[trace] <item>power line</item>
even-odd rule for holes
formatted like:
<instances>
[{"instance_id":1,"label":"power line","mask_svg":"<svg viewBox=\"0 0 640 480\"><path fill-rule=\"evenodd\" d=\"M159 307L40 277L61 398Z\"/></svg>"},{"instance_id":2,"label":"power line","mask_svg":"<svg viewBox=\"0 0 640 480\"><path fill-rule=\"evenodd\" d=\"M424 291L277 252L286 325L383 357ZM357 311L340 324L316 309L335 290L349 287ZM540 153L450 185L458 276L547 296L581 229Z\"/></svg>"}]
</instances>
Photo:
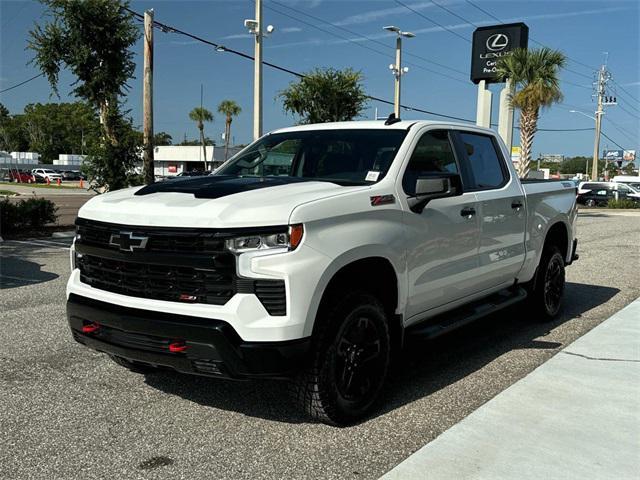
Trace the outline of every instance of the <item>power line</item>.
<instances>
[{"instance_id":1,"label":"power line","mask_svg":"<svg viewBox=\"0 0 640 480\"><path fill-rule=\"evenodd\" d=\"M42 76L44 76L44 72L34 76L26 80L7 88L2 90L0 90L0 94L8 91L21 86L34 80Z\"/></svg>"},{"instance_id":2,"label":"power line","mask_svg":"<svg viewBox=\"0 0 640 480\"><path fill-rule=\"evenodd\" d=\"M271 0L270 3L274 3L282 7L293 11L317 21L361 38L384 47L388 49L395 50L394 47L378 40L359 33L328 21L324 19L297 9L288 5L283 4L275 0ZM463 75L466 77L469 73L418 55L405 51L404 50L404 55L416 58L435 65ZM308 24L302 20L290 16L278 11L267 5L265 7L283 15L293 18L303 23ZM359 42L355 42L351 39L344 39L346 40L361 45ZM433 73L440 74L440 72L428 70ZM315 24L310 26L316 28ZM410 65L413 65L408 62L404 62ZM422 66L413 64L415 66L420 67Z\"/></svg>"},{"instance_id":3,"label":"power line","mask_svg":"<svg viewBox=\"0 0 640 480\"><path fill-rule=\"evenodd\" d=\"M454 35L468 43L472 41L449 28L443 25L428 17L420 12L405 4L399 0L395 0L395 2L407 9L426 20L432 23Z\"/></svg>"},{"instance_id":4,"label":"power line","mask_svg":"<svg viewBox=\"0 0 640 480\"><path fill-rule=\"evenodd\" d=\"M433 0L430 0L430 2L439 8L445 11L466 23L470 24L477 28L479 26L478 25L468 20L449 9L444 6L437 3Z\"/></svg>"},{"instance_id":5,"label":"power line","mask_svg":"<svg viewBox=\"0 0 640 480\"><path fill-rule=\"evenodd\" d=\"M601 131L601 134L610 141L615 144L619 148L624 150L625 148L623 147L615 141L608 136L604 131Z\"/></svg>"},{"instance_id":6,"label":"power line","mask_svg":"<svg viewBox=\"0 0 640 480\"><path fill-rule=\"evenodd\" d=\"M320 27L316 25L272 7L268 5L264 5L264 7L279 14L297 21L332 36L336 37L360 47L376 53L389 59L389 57L386 53L362 43L341 35L335 33ZM346 31L367 40L393 50L395 48L381 42L332 24L318 17L310 15L288 6L276 2L272 2L289 9L329 25ZM466 82L460 79L428 68L421 65L410 62L405 63L424 70L434 74L442 76L469 86L468 82ZM463 75L466 75L466 73L443 64L412 54L406 53L406 55L422 59L422 60Z\"/></svg>"},{"instance_id":7,"label":"power line","mask_svg":"<svg viewBox=\"0 0 640 480\"><path fill-rule=\"evenodd\" d=\"M623 127L617 124L610 119L605 116L604 118L621 134L628 139L633 143L634 143L638 140L635 138L633 138L633 134L627 130Z\"/></svg>"},{"instance_id":8,"label":"power line","mask_svg":"<svg viewBox=\"0 0 640 480\"><path fill-rule=\"evenodd\" d=\"M617 106L619 108L623 111L627 113L629 115L639 120L640 120L640 116L638 116L628 110L618 103Z\"/></svg>"},{"instance_id":9,"label":"power line","mask_svg":"<svg viewBox=\"0 0 640 480\"><path fill-rule=\"evenodd\" d=\"M221 44L207 40L196 35L181 30L175 27L154 20L154 25L161 29L165 33L174 33L186 36L195 40L215 47L217 51L231 53L254 61L254 57L243 52L228 48ZM435 112L420 108L406 105L400 105L403 109L440 117L472 123L476 123L474 120ZM275 69L285 72L300 78L305 78L304 74L292 70L269 62L263 62L263 64ZM541 128L537 131L560 132L568 132L589 130L591 129L549 129ZM365 95L368 99L392 106L393 102L375 96ZM138 18L144 18L143 15L125 7L125 9Z\"/></svg>"},{"instance_id":10,"label":"power line","mask_svg":"<svg viewBox=\"0 0 640 480\"><path fill-rule=\"evenodd\" d=\"M640 103L640 101L631 94L619 84L614 80L613 82L616 86L618 88L623 92L627 94L630 98L636 102Z\"/></svg>"}]
</instances>

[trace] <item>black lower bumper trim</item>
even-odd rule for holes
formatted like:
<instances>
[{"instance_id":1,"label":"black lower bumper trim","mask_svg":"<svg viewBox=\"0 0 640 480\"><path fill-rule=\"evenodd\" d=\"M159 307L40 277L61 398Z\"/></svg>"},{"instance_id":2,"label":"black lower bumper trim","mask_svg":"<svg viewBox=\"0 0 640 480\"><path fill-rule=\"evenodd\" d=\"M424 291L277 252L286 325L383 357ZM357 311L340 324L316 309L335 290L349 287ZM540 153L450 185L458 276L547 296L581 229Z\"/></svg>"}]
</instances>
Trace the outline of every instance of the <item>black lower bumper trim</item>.
<instances>
[{"instance_id":1,"label":"black lower bumper trim","mask_svg":"<svg viewBox=\"0 0 640 480\"><path fill-rule=\"evenodd\" d=\"M244 342L228 323L220 320L171 314L124 307L72 294L67 303L67 316L74 339L92 349L141 363L172 368L183 373L234 378L281 378L289 376L297 370L305 359L310 343L310 338L281 342ZM176 344L186 347L181 351L171 351L169 347Z\"/></svg>"}]
</instances>

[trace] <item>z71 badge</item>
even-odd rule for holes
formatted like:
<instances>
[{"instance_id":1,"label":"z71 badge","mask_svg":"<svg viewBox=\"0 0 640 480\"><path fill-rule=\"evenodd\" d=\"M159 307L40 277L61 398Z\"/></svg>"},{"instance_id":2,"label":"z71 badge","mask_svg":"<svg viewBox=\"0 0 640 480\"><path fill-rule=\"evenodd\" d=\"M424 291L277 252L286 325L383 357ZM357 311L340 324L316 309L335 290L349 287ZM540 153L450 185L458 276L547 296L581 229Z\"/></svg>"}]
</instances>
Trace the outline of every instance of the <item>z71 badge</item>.
<instances>
[{"instance_id":1,"label":"z71 badge","mask_svg":"<svg viewBox=\"0 0 640 480\"><path fill-rule=\"evenodd\" d=\"M391 204L395 203L395 199L394 195L390 194L386 194L388 195L382 195L374 196L370 197L371 205L372 206L379 206L384 205Z\"/></svg>"}]
</instances>

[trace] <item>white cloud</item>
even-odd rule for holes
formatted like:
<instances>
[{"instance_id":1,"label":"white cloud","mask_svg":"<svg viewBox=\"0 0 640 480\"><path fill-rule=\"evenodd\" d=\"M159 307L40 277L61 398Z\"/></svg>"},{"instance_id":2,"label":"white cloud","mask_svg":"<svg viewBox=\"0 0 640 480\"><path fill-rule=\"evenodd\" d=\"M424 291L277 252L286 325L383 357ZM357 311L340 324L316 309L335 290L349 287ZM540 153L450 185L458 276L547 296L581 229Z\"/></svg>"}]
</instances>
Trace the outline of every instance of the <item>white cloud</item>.
<instances>
[{"instance_id":1,"label":"white cloud","mask_svg":"<svg viewBox=\"0 0 640 480\"><path fill-rule=\"evenodd\" d=\"M391 15L404 14L413 13L409 10L402 6L394 7L370 11L348 17L333 23L339 26L344 26L367 23L387 17ZM434 7L435 4L428 2L422 2L424 3L410 4L408 6L417 11ZM441 5L447 5L452 2L441 2Z\"/></svg>"},{"instance_id":2,"label":"white cloud","mask_svg":"<svg viewBox=\"0 0 640 480\"><path fill-rule=\"evenodd\" d=\"M626 87L640 86L640 81L635 81L637 82L632 82L621 84L621 86Z\"/></svg>"},{"instance_id":3,"label":"white cloud","mask_svg":"<svg viewBox=\"0 0 640 480\"><path fill-rule=\"evenodd\" d=\"M518 22L522 21L531 20L556 19L588 15L592 15L617 11L628 10L628 7L612 7L560 13L548 13L502 19L504 23ZM313 39L304 41L275 44L266 48L281 48L294 47L306 45L332 45L343 44L353 42L366 42L367 40L361 37L354 37L347 40L343 39L325 40L327 39ZM423 34L440 32L448 30L461 30L474 28L473 25L466 23L445 25L446 29L442 27L436 26L419 29L413 29L412 32L416 34ZM384 38L395 37L395 34L386 32L365 35L370 39L380 39ZM495 20L488 20L484 21L476 21L475 24L479 26L495 24ZM384 9L388 11L393 9ZM380 12L384 10L373 11Z\"/></svg>"}]
</instances>

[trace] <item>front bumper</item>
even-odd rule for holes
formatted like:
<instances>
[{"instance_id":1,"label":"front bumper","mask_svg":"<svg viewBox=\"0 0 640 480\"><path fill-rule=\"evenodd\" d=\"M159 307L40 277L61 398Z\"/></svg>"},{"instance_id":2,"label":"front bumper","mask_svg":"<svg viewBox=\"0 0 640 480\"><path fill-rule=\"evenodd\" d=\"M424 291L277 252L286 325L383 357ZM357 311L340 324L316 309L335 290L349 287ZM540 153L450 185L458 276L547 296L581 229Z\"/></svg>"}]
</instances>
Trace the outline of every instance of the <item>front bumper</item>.
<instances>
[{"instance_id":1,"label":"front bumper","mask_svg":"<svg viewBox=\"0 0 640 480\"><path fill-rule=\"evenodd\" d=\"M246 378L284 378L290 376L303 364L310 346L310 338L276 342L244 342L229 324L221 320L157 312L125 307L71 294L67 303L67 313L69 324L75 340L95 350L145 364L170 368L183 373L241 379ZM169 345L180 345L185 347L183 351L171 352ZM83 327L90 325L97 327L93 332L83 332Z\"/></svg>"}]
</instances>

